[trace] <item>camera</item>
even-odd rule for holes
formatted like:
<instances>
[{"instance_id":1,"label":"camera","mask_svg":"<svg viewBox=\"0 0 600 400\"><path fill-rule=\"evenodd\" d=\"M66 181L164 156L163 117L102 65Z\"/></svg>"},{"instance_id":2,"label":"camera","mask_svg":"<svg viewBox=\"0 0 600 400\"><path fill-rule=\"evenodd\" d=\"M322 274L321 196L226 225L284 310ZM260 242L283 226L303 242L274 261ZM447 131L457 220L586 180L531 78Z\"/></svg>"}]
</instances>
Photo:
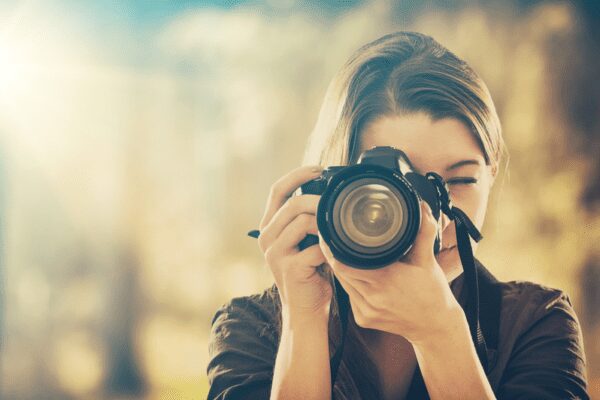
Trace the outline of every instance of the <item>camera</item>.
<instances>
[{"instance_id":1,"label":"camera","mask_svg":"<svg viewBox=\"0 0 600 400\"><path fill-rule=\"evenodd\" d=\"M375 147L362 153L357 163L350 166L331 166L326 168L320 176L302 185L299 189L299 194L312 194L321 195L317 211L317 222L319 231L322 237L329 246L335 258L347 265L361 269L375 269L383 267L404 257L412 248L421 224L421 211L419 201L423 200L428 203L438 224L433 250L436 255L439 251L441 240L441 213L451 208L448 189L444 181L438 174L431 172L422 175L416 172L406 154L401 150L391 147ZM309 234L298 245L301 250L318 242L318 236Z\"/></svg>"}]
</instances>

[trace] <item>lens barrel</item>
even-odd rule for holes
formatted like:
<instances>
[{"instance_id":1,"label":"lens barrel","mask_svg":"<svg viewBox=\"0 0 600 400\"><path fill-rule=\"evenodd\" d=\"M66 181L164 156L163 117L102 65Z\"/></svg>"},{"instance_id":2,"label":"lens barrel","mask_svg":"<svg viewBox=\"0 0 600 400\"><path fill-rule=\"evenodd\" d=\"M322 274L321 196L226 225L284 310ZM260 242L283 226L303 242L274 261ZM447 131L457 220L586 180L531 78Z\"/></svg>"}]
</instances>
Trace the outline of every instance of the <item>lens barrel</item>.
<instances>
[{"instance_id":1,"label":"lens barrel","mask_svg":"<svg viewBox=\"0 0 600 400\"><path fill-rule=\"evenodd\" d=\"M399 259L409 251L412 246L420 225L420 215L419 196L400 172L376 165L357 164L343 169L331 178L322 194L317 215L319 230L324 239L329 245L335 258L348 265L363 269L374 269L379 268Z\"/></svg>"}]
</instances>

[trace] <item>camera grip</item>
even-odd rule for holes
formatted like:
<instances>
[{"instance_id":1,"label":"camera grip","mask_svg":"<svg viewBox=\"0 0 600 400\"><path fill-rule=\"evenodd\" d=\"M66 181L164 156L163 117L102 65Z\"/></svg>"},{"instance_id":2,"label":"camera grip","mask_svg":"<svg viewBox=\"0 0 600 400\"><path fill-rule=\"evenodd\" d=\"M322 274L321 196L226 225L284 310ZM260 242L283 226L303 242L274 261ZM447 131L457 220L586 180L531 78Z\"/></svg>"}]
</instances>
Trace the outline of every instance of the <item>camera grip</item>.
<instances>
[{"instance_id":1,"label":"camera grip","mask_svg":"<svg viewBox=\"0 0 600 400\"><path fill-rule=\"evenodd\" d=\"M312 234L308 234L301 242L299 242L298 246L300 250L301 251L313 245L318 244L319 241L318 236Z\"/></svg>"}]
</instances>

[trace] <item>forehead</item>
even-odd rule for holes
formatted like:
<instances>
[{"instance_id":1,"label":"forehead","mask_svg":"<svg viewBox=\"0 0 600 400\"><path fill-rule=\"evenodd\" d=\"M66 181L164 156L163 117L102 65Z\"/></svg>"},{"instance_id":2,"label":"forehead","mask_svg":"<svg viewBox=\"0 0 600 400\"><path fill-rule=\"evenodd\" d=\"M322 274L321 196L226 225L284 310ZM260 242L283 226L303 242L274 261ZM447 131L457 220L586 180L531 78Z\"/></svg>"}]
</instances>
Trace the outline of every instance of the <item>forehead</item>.
<instances>
[{"instance_id":1,"label":"forehead","mask_svg":"<svg viewBox=\"0 0 600 400\"><path fill-rule=\"evenodd\" d=\"M415 167L428 170L443 169L450 164L467 159L481 160L481 164L485 164L482 151L474 136L464 123L454 118L445 118L434 121L427 113L414 113L404 115L386 116L376 119L366 126L362 133L361 142L361 152L376 146L390 146L400 149L406 153Z\"/></svg>"}]
</instances>

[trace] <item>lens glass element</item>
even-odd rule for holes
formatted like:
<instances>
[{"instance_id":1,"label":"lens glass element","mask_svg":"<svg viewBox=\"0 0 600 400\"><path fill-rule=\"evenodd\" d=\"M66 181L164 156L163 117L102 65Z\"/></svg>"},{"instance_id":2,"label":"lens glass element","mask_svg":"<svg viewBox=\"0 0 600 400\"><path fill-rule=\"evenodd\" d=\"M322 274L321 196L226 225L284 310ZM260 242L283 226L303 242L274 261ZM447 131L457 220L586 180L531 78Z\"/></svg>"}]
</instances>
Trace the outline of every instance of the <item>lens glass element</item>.
<instances>
[{"instance_id":1,"label":"lens glass element","mask_svg":"<svg viewBox=\"0 0 600 400\"><path fill-rule=\"evenodd\" d=\"M346 195L341 204L339 217L342 229L347 237L358 245L366 247L377 247L384 246L396 237L403 224L404 214L402 205L396 193L387 186L379 184L358 185Z\"/></svg>"}]
</instances>

